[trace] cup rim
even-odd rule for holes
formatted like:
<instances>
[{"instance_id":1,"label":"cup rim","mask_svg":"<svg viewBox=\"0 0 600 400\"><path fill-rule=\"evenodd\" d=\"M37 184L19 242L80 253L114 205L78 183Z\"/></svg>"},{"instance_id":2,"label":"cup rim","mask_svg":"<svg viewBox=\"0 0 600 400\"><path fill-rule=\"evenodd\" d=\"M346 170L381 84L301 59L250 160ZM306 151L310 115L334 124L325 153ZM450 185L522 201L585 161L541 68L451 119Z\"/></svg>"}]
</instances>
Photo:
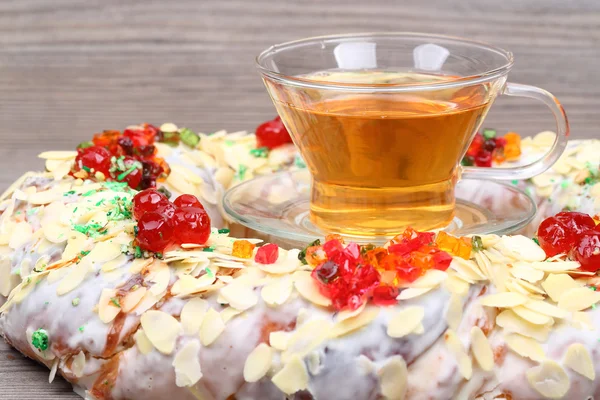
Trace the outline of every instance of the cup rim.
<instances>
[{"instance_id":1,"label":"cup rim","mask_svg":"<svg viewBox=\"0 0 600 400\"><path fill-rule=\"evenodd\" d=\"M514 58L512 53L499 47L483 42L450 35L409 32L365 32L363 33L352 33L317 36L285 42L273 45L260 53L255 59L256 66L261 74L275 81L298 87L329 90L339 90L355 92L371 92L375 90L379 92L392 92L421 91L451 88L487 82L507 74L514 64ZM422 84L399 84L395 85L383 84L342 83L321 81L283 74L265 67L262 62L268 57L280 51L304 45L317 41L347 40L368 37L407 37L442 40L476 46L495 53L505 57L506 63L501 66L476 75L471 75L441 82Z\"/></svg>"}]
</instances>

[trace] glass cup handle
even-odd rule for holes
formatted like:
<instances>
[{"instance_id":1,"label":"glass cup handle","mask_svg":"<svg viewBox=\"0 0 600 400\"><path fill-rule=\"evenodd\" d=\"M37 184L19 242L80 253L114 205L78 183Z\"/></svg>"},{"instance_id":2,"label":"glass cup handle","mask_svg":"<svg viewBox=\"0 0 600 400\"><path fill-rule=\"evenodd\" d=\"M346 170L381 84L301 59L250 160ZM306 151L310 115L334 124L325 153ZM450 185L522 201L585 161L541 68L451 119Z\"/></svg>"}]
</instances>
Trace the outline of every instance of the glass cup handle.
<instances>
[{"instance_id":1,"label":"glass cup handle","mask_svg":"<svg viewBox=\"0 0 600 400\"><path fill-rule=\"evenodd\" d=\"M548 106L554 115L557 125L556 138L550 150L540 159L528 165L511 168L493 168L463 167L462 171L461 178L484 179L518 180L527 179L542 173L552 166L559 158L566 147L570 131L567 117L562 106L556 98L552 94L545 90L534 86L512 83L506 83L502 94L510 96L526 97L536 99Z\"/></svg>"}]
</instances>

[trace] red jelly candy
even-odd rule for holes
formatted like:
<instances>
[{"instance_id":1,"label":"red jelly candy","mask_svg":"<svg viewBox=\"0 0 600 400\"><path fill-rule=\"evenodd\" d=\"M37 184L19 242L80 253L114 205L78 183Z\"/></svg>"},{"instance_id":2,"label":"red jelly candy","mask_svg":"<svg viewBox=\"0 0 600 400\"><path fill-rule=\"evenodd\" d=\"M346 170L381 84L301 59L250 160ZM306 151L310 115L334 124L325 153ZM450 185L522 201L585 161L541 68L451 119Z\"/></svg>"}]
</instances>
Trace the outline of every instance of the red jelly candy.
<instances>
[{"instance_id":1,"label":"red jelly candy","mask_svg":"<svg viewBox=\"0 0 600 400\"><path fill-rule=\"evenodd\" d=\"M173 223L175 230L174 236L177 243L180 244L186 243L203 244L207 241L210 235L210 218L204 209L193 207L188 207L175 210L173 217Z\"/></svg>"},{"instance_id":2,"label":"red jelly candy","mask_svg":"<svg viewBox=\"0 0 600 400\"><path fill-rule=\"evenodd\" d=\"M445 271L447 270L447 269L450 265L452 261L452 259L451 255L443 251L438 251L440 252L436 252L433 256L434 262L434 267L432 268L440 270Z\"/></svg>"},{"instance_id":3,"label":"red jelly candy","mask_svg":"<svg viewBox=\"0 0 600 400\"><path fill-rule=\"evenodd\" d=\"M483 167L491 167L492 165L492 152L485 150L480 150L475 157L475 162L476 166Z\"/></svg>"},{"instance_id":4,"label":"red jelly candy","mask_svg":"<svg viewBox=\"0 0 600 400\"><path fill-rule=\"evenodd\" d=\"M322 247L325 252L329 258L333 257L335 255L340 252L341 252L345 249L344 248L341 242L336 239L332 239L324 243Z\"/></svg>"},{"instance_id":5,"label":"red jelly candy","mask_svg":"<svg viewBox=\"0 0 600 400\"><path fill-rule=\"evenodd\" d=\"M195 196L188 194L182 194L174 200L173 204L177 207L183 208L184 207L195 207L204 209L203 205L201 203Z\"/></svg>"},{"instance_id":6,"label":"red jelly candy","mask_svg":"<svg viewBox=\"0 0 600 400\"><path fill-rule=\"evenodd\" d=\"M507 142L505 138L501 137L496 137L495 140L496 149L502 149L506 146Z\"/></svg>"},{"instance_id":7,"label":"red jelly candy","mask_svg":"<svg viewBox=\"0 0 600 400\"><path fill-rule=\"evenodd\" d=\"M376 287L373 291L373 295L372 300L374 304L381 306L388 306L397 304L398 300L396 299L399 294L399 289L393 286L387 285L383 285Z\"/></svg>"},{"instance_id":8,"label":"red jelly candy","mask_svg":"<svg viewBox=\"0 0 600 400\"><path fill-rule=\"evenodd\" d=\"M276 262L278 258L278 246L275 244L267 244L260 247L257 251L255 258L255 262L262 264L272 264Z\"/></svg>"},{"instance_id":9,"label":"red jelly candy","mask_svg":"<svg viewBox=\"0 0 600 400\"><path fill-rule=\"evenodd\" d=\"M581 269L592 272L600 271L600 233L594 230L583 234L577 243L574 249L574 255L581 265Z\"/></svg>"},{"instance_id":10,"label":"red jelly candy","mask_svg":"<svg viewBox=\"0 0 600 400\"><path fill-rule=\"evenodd\" d=\"M129 156L124 157L123 162L125 169L124 171L113 172L113 176L116 181L122 182L126 182L128 186L134 189L139 187L143 176L142 164L134 158Z\"/></svg>"},{"instance_id":11,"label":"red jelly candy","mask_svg":"<svg viewBox=\"0 0 600 400\"><path fill-rule=\"evenodd\" d=\"M173 235L173 228L168 222L166 217L155 212L150 212L142 215L138 222L138 230L136 239L138 244L142 249L154 252L161 252L172 243Z\"/></svg>"},{"instance_id":12,"label":"red jelly candy","mask_svg":"<svg viewBox=\"0 0 600 400\"><path fill-rule=\"evenodd\" d=\"M396 267L397 277L401 280L409 283L413 282L421 276L423 272L423 270L407 263L402 263Z\"/></svg>"},{"instance_id":13,"label":"red jelly candy","mask_svg":"<svg viewBox=\"0 0 600 400\"><path fill-rule=\"evenodd\" d=\"M257 148L265 147L272 149L288 143L293 143L290 136L279 116L274 119L275 120L268 121L262 124L257 128L255 133L257 142Z\"/></svg>"},{"instance_id":14,"label":"red jelly candy","mask_svg":"<svg viewBox=\"0 0 600 400\"><path fill-rule=\"evenodd\" d=\"M483 145L483 144L485 140L481 134L477 133L474 138L470 145L468 150L467 151L467 155L474 157L477 155Z\"/></svg>"},{"instance_id":15,"label":"red jelly candy","mask_svg":"<svg viewBox=\"0 0 600 400\"><path fill-rule=\"evenodd\" d=\"M133 199L133 214L135 219L139 220L144 213L152 212L157 210L160 206L169 203L169 201L165 195L153 189L148 189L140 192L135 195Z\"/></svg>"},{"instance_id":16,"label":"red jelly candy","mask_svg":"<svg viewBox=\"0 0 600 400\"><path fill-rule=\"evenodd\" d=\"M552 256L563 253L568 253L572 248L577 238L574 232L567 227L561 220L555 217L550 217L543 221L540 225L537 233L539 244L548 256Z\"/></svg>"},{"instance_id":17,"label":"red jelly candy","mask_svg":"<svg viewBox=\"0 0 600 400\"><path fill-rule=\"evenodd\" d=\"M78 154L76 158L76 165L79 169L83 169L93 176L93 172L102 172L107 177L109 177L109 170L111 162L110 160L112 156L108 150L100 146L93 146L77 150Z\"/></svg>"},{"instance_id":18,"label":"red jelly candy","mask_svg":"<svg viewBox=\"0 0 600 400\"><path fill-rule=\"evenodd\" d=\"M591 229L595 228L596 225L592 217L587 214L582 213L578 212L561 212L557 214L556 213L555 218L561 221L567 228L575 233L575 235L579 235Z\"/></svg>"}]
</instances>

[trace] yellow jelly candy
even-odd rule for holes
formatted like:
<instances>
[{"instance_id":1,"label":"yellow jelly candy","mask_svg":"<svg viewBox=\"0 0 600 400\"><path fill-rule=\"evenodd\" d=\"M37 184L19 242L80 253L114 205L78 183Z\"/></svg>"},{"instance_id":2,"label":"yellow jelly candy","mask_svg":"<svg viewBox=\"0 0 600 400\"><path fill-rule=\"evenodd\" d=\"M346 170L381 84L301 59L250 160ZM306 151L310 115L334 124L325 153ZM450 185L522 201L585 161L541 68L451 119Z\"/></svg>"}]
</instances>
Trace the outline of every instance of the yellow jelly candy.
<instances>
[{"instance_id":1,"label":"yellow jelly candy","mask_svg":"<svg viewBox=\"0 0 600 400\"><path fill-rule=\"evenodd\" d=\"M235 240L233 246L232 255L236 257L245 258L252 258L253 252L255 245L246 240Z\"/></svg>"}]
</instances>

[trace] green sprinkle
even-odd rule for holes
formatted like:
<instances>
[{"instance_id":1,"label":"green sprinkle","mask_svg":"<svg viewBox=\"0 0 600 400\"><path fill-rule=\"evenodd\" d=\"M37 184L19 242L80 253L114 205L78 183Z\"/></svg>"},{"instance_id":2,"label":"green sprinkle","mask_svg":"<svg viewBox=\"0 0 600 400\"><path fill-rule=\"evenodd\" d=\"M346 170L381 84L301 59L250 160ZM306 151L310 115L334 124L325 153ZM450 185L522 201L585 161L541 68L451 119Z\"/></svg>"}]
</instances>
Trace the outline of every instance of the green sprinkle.
<instances>
[{"instance_id":1,"label":"green sprinkle","mask_svg":"<svg viewBox=\"0 0 600 400\"><path fill-rule=\"evenodd\" d=\"M478 252L483 250L484 249L482 240L483 239L479 236L476 235L472 237L472 249L474 252Z\"/></svg>"},{"instance_id":2,"label":"green sprinkle","mask_svg":"<svg viewBox=\"0 0 600 400\"><path fill-rule=\"evenodd\" d=\"M597 287L593 286L588 286L589 288L590 289L594 291L597 291Z\"/></svg>"},{"instance_id":3,"label":"green sprinkle","mask_svg":"<svg viewBox=\"0 0 600 400\"><path fill-rule=\"evenodd\" d=\"M233 146L235 144L234 141L230 140L225 140L224 142L226 146Z\"/></svg>"},{"instance_id":4,"label":"green sprinkle","mask_svg":"<svg viewBox=\"0 0 600 400\"><path fill-rule=\"evenodd\" d=\"M205 247L204 249L203 247L203 252L213 252L214 250L214 248L212 247Z\"/></svg>"},{"instance_id":5,"label":"green sprinkle","mask_svg":"<svg viewBox=\"0 0 600 400\"><path fill-rule=\"evenodd\" d=\"M77 329L81 332L84 332L84 326L81 326Z\"/></svg>"},{"instance_id":6,"label":"green sprinkle","mask_svg":"<svg viewBox=\"0 0 600 400\"><path fill-rule=\"evenodd\" d=\"M516 180L512 180L511 182L513 185L517 185L519 182L519 181L515 179Z\"/></svg>"},{"instance_id":7,"label":"green sprinkle","mask_svg":"<svg viewBox=\"0 0 600 400\"><path fill-rule=\"evenodd\" d=\"M240 164L236 173L236 178L241 181L243 181L245 177L247 171L247 167L245 165L241 164Z\"/></svg>"},{"instance_id":8,"label":"green sprinkle","mask_svg":"<svg viewBox=\"0 0 600 400\"><path fill-rule=\"evenodd\" d=\"M539 246L540 244L539 245L539 240L538 239L534 237L534 238L531 239Z\"/></svg>"},{"instance_id":9,"label":"green sprinkle","mask_svg":"<svg viewBox=\"0 0 600 400\"><path fill-rule=\"evenodd\" d=\"M563 180L561 184L561 187L564 189L568 187L569 186L569 182L567 180Z\"/></svg>"},{"instance_id":10,"label":"green sprinkle","mask_svg":"<svg viewBox=\"0 0 600 400\"><path fill-rule=\"evenodd\" d=\"M74 214L78 209L78 207L75 207L73 211Z\"/></svg>"},{"instance_id":11,"label":"green sprinkle","mask_svg":"<svg viewBox=\"0 0 600 400\"><path fill-rule=\"evenodd\" d=\"M294 165L299 168L306 168L306 164L302 158L299 154L296 154L295 158L294 159Z\"/></svg>"},{"instance_id":12,"label":"green sprinkle","mask_svg":"<svg viewBox=\"0 0 600 400\"><path fill-rule=\"evenodd\" d=\"M92 195L93 194L97 192L97 190L92 190L88 191L81 195L84 197L87 197Z\"/></svg>"},{"instance_id":13,"label":"green sprinkle","mask_svg":"<svg viewBox=\"0 0 600 400\"><path fill-rule=\"evenodd\" d=\"M99 206L103 204L105 200L104 198L102 199L95 204L95 206Z\"/></svg>"},{"instance_id":14,"label":"green sprinkle","mask_svg":"<svg viewBox=\"0 0 600 400\"><path fill-rule=\"evenodd\" d=\"M117 180L120 181L122 181L126 176L130 174L141 166L141 164L137 162L135 162L124 172L123 172L117 176Z\"/></svg>"},{"instance_id":15,"label":"green sprinkle","mask_svg":"<svg viewBox=\"0 0 600 400\"><path fill-rule=\"evenodd\" d=\"M88 167L84 165L82 167L83 170L89 173L91 172L91 169Z\"/></svg>"},{"instance_id":16,"label":"green sprinkle","mask_svg":"<svg viewBox=\"0 0 600 400\"><path fill-rule=\"evenodd\" d=\"M140 246L135 246L135 252L134 254L135 258L141 258L143 257L143 253Z\"/></svg>"},{"instance_id":17,"label":"green sprinkle","mask_svg":"<svg viewBox=\"0 0 600 400\"><path fill-rule=\"evenodd\" d=\"M73 225L73 229L88 236L93 238L106 233L103 226L97 223L89 223L84 225L78 224Z\"/></svg>"},{"instance_id":18,"label":"green sprinkle","mask_svg":"<svg viewBox=\"0 0 600 400\"><path fill-rule=\"evenodd\" d=\"M219 229L218 232L220 234L226 234L230 233L230 229L226 228L221 228L223 229Z\"/></svg>"},{"instance_id":19,"label":"green sprinkle","mask_svg":"<svg viewBox=\"0 0 600 400\"><path fill-rule=\"evenodd\" d=\"M33 332L32 337L32 345L36 348L41 351L44 351L48 349L49 345L49 340L48 335L46 330L40 328Z\"/></svg>"},{"instance_id":20,"label":"green sprinkle","mask_svg":"<svg viewBox=\"0 0 600 400\"><path fill-rule=\"evenodd\" d=\"M163 258L163 253L159 252L158 252L156 253L155 254L156 258L161 259Z\"/></svg>"},{"instance_id":21,"label":"green sprinkle","mask_svg":"<svg viewBox=\"0 0 600 400\"><path fill-rule=\"evenodd\" d=\"M195 133L189 129L187 128L181 128L179 132L180 140L185 144L190 147L194 148L199 144L200 140L200 136Z\"/></svg>"},{"instance_id":22,"label":"green sprinkle","mask_svg":"<svg viewBox=\"0 0 600 400\"><path fill-rule=\"evenodd\" d=\"M482 134L485 139L491 139L495 137L497 133L496 130L487 128L483 130Z\"/></svg>"},{"instance_id":23,"label":"green sprinkle","mask_svg":"<svg viewBox=\"0 0 600 400\"><path fill-rule=\"evenodd\" d=\"M108 189L112 191L122 191L128 187L128 186L127 182L122 182L111 181L107 182L104 182L104 186Z\"/></svg>"},{"instance_id":24,"label":"green sprinkle","mask_svg":"<svg viewBox=\"0 0 600 400\"><path fill-rule=\"evenodd\" d=\"M90 141L84 141L86 142L81 142L77 147L77 149L83 149L94 146L94 143Z\"/></svg>"},{"instance_id":25,"label":"green sprinkle","mask_svg":"<svg viewBox=\"0 0 600 400\"><path fill-rule=\"evenodd\" d=\"M302 264L306 265L308 264L306 260L306 252L309 247L315 246L319 246L322 244L321 243L320 239L316 239L316 240L312 242L307 246L298 254L298 258L302 263Z\"/></svg>"},{"instance_id":26,"label":"green sprinkle","mask_svg":"<svg viewBox=\"0 0 600 400\"><path fill-rule=\"evenodd\" d=\"M209 268L207 266L206 271L207 275L211 278L215 277L214 276L214 275L213 271Z\"/></svg>"},{"instance_id":27,"label":"green sprinkle","mask_svg":"<svg viewBox=\"0 0 600 400\"><path fill-rule=\"evenodd\" d=\"M160 188L157 191L163 194L169 199L172 197L172 193L165 187L164 186Z\"/></svg>"},{"instance_id":28,"label":"green sprinkle","mask_svg":"<svg viewBox=\"0 0 600 400\"><path fill-rule=\"evenodd\" d=\"M136 226L134 226L134 236L136 236L137 237L139 232L139 228L136 224Z\"/></svg>"},{"instance_id":29,"label":"green sprinkle","mask_svg":"<svg viewBox=\"0 0 600 400\"><path fill-rule=\"evenodd\" d=\"M74 298L72 301L72 305L75 307L79 305L80 303L80 298Z\"/></svg>"},{"instance_id":30,"label":"green sprinkle","mask_svg":"<svg viewBox=\"0 0 600 400\"><path fill-rule=\"evenodd\" d=\"M49 305L51 303L49 301L45 301L44 303L45 305Z\"/></svg>"},{"instance_id":31,"label":"green sprinkle","mask_svg":"<svg viewBox=\"0 0 600 400\"><path fill-rule=\"evenodd\" d=\"M261 147L259 148L251 149L250 152L251 155L257 158L266 158L268 157L269 149L268 147Z\"/></svg>"},{"instance_id":32,"label":"green sprinkle","mask_svg":"<svg viewBox=\"0 0 600 400\"><path fill-rule=\"evenodd\" d=\"M27 215L30 216L35 214L39 211L40 207L36 207L32 208L27 211Z\"/></svg>"},{"instance_id":33,"label":"green sprinkle","mask_svg":"<svg viewBox=\"0 0 600 400\"><path fill-rule=\"evenodd\" d=\"M471 157L465 156L461 161L461 165L464 166L473 166L474 164L473 159Z\"/></svg>"},{"instance_id":34,"label":"green sprinkle","mask_svg":"<svg viewBox=\"0 0 600 400\"><path fill-rule=\"evenodd\" d=\"M73 190L71 190L66 192L62 195L65 196L71 195L77 193Z\"/></svg>"},{"instance_id":35,"label":"green sprinkle","mask_svg":"<svg viewBox=\"0 0 600 400\"><path fill-rule=\"evenodd\" d=\"M115 297L112 297L110 300L112 304L119 308L121 308L119 301L119 299Z\"/></svg>"}]
</instances>

